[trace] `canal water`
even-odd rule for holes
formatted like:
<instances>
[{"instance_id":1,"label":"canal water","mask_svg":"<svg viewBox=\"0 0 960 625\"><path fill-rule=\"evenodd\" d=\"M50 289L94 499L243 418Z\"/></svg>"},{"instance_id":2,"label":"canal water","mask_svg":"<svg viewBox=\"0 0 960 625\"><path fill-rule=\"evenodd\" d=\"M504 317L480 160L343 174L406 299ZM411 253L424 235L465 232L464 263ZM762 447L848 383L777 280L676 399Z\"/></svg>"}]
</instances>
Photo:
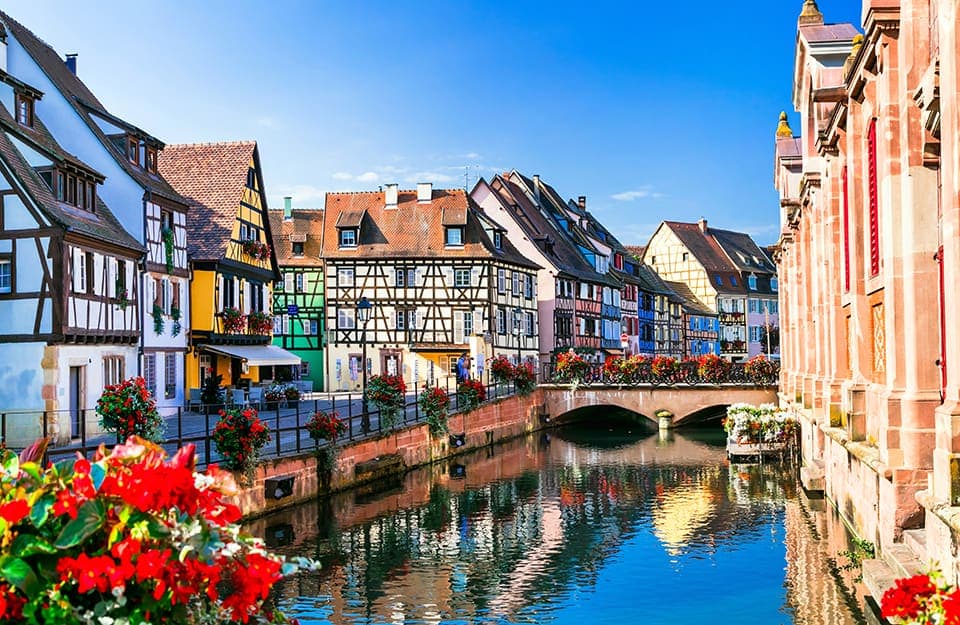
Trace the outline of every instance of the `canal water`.
<instances>
[{"instance_id":1,"label":"canal water","mask_svg":"<svg viewBox=\"0 0 960 625\"><path fill-rule=\"evenodd\" d=\"M864 623L858 607L856 557L843 528L825 501L807 499L797 487L796 468L788 464L732 464L727 460L720 428L663 435L612 425L601 430L566 429L537 434L414 471L377 492L356 491L325 498L251 523L247 530L264 537L274 551L319 559L324 568L281 583L279 601L285 612L306 624L442 623L663 624L680 625L696 623L839 625Z\"/></svg>"}]
</instances>

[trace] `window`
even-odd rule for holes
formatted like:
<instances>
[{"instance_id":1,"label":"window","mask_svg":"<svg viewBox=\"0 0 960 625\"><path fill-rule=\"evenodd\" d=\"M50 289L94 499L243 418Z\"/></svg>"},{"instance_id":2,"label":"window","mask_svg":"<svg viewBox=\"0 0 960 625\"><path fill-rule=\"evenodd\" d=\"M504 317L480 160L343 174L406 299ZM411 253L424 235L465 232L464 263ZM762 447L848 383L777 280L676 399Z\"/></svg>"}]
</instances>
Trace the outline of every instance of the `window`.
<instances>
[{"instance_id":1,"label":"window","mask_svg":"<svg viewBox=\"0 0 960 625\"><path fill-rule=\"evenodd\" d=\"M498 293L503 294L506 290L506 276L505 269L500 268L502 269L498 269L498 280L497 285Z\"/></svg>"},{"instance_id":2,"label":"window","mask_svg":"<svg viewBox=\"0 0 960 625\"><path fill-rule=\"evenodd\" d=\"M95 282L94 259L94 254L88 251L85 255L86 292L89 294L95 294Z\"/></svg>"},{"instance_id":3,"label":"window","mask_svg":"<svg viewBox=\"0 0 960 625\"><path fill-rule=\"evenodd\" d=\"M468 287L472 284L471 283L470 269L454 269L454 286L463 288Z\"/></svg>"},{"instance_id":4,"label":"window","mask_svg":"<svg viewBox=\"0 0 960 625\"><path fill-rule=\"evenodd\" d=\"M767 309L770 314L778 314L778 300L769 300L767 303Z\"/></svg>"},{"instance_id":5,"label":"window","mask_svg":"<svg viewBox=\"0 0 960 625\"><path fill-rule=\"evenodd\" d=\"M722 287L723 286L722 277L718 275L716 275L714 279L716 285L720 287Z\"/></svg>"},{"instance_id":6,"label":"window","mask_svg":"<svg viewBox=\"0 0 960 625\"><path fill-rule=\"evenodd\" d=\"M729 279L731 286L737 286L737 281L735 277L734 276L730 276Z\"/></svg>"},{"instance_id":7,"label":"window","mask_svg":"<svg viewBox=\"0 0 960 625\"><path fill-rule=\"evenodd\" d=\"M292 242L292 254L295 256L304 256L304 242Z\"/></svg>"},{"instance_id":8,"label":"window","mask_svg":"<svg viewBox=\"0 0 960 625\"><path fill-rule=\"evenodd\" d=\"M254 168L249 168L247 174L247 181L246 186L251 189L256 189L256 173Z\"/></svg>"},{"instance_id":9,"label":"window","mask_svg":"<svg viewBox=\"0 0 960 625\"><path fill-rule=\"evenodd\" d=\"M357 233L356 229L341 229L339 235L339 247L357 247Z\"/></svg>"},{"instance_id":10,"label":"window","mask_svg":"<svg viewBox=\"0 0 960 625\"><path fill-rule=\"evenodd\" d=\"M533 297L533 276L528 273L525 277L525 297L529 299Z\"/></svg>"},{"instance_id":11,"label":"window","mask_svg":"<svg viewBox=\"0 0 960 625\"><path fill-rule=\"evenodd\" d=\"M282 320L282 316L278 315L273 317L273 333L276 337L283 334L282 330L283 328Z\"/></svg>"},{"instance_id":12,"label":"window","mask_svg":"<svg viewBox=\"0 0 960 625\"><path fill-rule=\"evenodd\" d=\"M396 330L406 330L407 311L402 309L396 311L395 315L396 321Z\"/></svg>"},{"instance_id":13,"label":"window","mask_svg":"<svg viewBox=\"0 0 960 625\"><path fill-rule=\"evenodd\" d=\"M12 257L9 255L0 256L0 293L11 293L13 284L12 273Z\"/></svg>"},{"instance_id":14,"label":"window","mask_svg":"<svg viewBox=\"0 0 960 625\"><path fill-rule=\"evenodd\" d=\"M520 274L516 271L512 271L512 291L513 295L520 295Z\"/></svg>"},{"instance_id":15,"label":"window","mask_svg":"<svg viewBox=\"0 0 960 625\"><path fill-rule=\"evenodd\" d=\"M164 399L175 399L177 387L177 354L172 352L168 352L164 354L164 384L165 382L164 395Z\"/></svg>"},{"instance_id":16,"label":"window","mask_svg":"<svg viewBox=\"0 0 960 625\"><path fill-rule=\"evenodd\" d=\"M400 268L396 270L396 285L399 289L404 287L411 288L415 286L415 270L412 268Z\"/></svg>"},{"instance_id":17,"label":"window","mask_svg":"<svg viewBox=\"0 0 960 625\"><path fill-rule=\"evenodd\" d=\"M396 330L402 330L413 331L417 329L417 324L416 309L398 309L395 314L396 324Z\"/></svg>"},{"instance_id":18,"label":"window","mask_svg":"<svg viewBox=\"0 0 960 625\"><path fill-rule=\"evenodd\" d=\"M498 334L506 334L506 310L502 307L498 307L497 312L497 330Z\"/></svg>"},{"instance_id":19,"label":"window","mask_svg":"<svg viewBox=\"0 0 960 625\"><path fill-rule=\"evenodd\" d=\"M654 255L652 256L651 257L651 264L654 265L656 264L656 256Z\"/></svg>"},{"instance_id":20,"label":"window","mask_svg":"<svg viewBox=\"0 0 960 625\"><path fill-rule=\"evenodd\" d=\"M76 178L72 175L68 175L66 185L66 201L68 204L75 205L77 204L76 191Z\"/></svg>"},{"instance_id":21,"label":"window","mask_svg":"<svg viewBox=\"0 0 960 625\"><path fill-rule=\"evenodd\" d=\"M459 226L446 227L445 236L445 245L450 246L463 246L463 227Z\"/></svg>"},{"instance_id":22,"label":"window","mask_svg":"<svg viewBox=\"0 0 960 625\"><path fill-rule=\"evenodd\" d=\"M66 185L66 177L64 173L58 171L56 178L57 182L56 187L56 196L58 201L65 201Z\"/></svg>"},{"instance_id":23,"label":"window","mask_svg":"<svg viewBox=\"0 0 960 625\"><path fill-rule=\"evenodd\" d=\"M878 201L877 145L876 138L876 118L870 120L868 129L867 146L868 174L869 224L869 260L870 276L875 276L879 274L880 268L879 212Z\"/></svg>"},{"instance_id":24,"label":"window","mask_svg":"<svg viewBox=\"0 0 960 625\"><path fill-rule=\"evenodd\" d=\"M304 291L304 273L298 273L294 275L294 290L299 293Z\"/></svg>"},{"instance_id":25,"label":"window","mask_svg":"<svg viewBox=\"0 0 960 625\"><path fill-rule=\"evenodd\" d=\"M354 268L339 268L337 275L337 286L342 287L350 287L354 286Z\"/></svg>"},{"instance_id":26,"label":"window","mask_svg":"<svg viewBox=\"0 0 960 625\"><path fill-rule=\"evenodd\" d=\"M337 327L341 329L355 329L356 325L355 310L352 308L338 308L337 313Z\"/></svg>"},{"instance_id":27,"label":"window","mask_svg":"<svg viewBox=\"0 0 960 625\"><path fill-rule=\"evenodd\" d=\"M251 303L250 312L264 312L264 291L263 284L259 283L247 283L251 293L250 300Z\"/></svg>"},{"instance_id":28,"label":"window","mask_svg":"<svg viewBox=\"0 0 960 625\"><path fill-rule=\"evenodd\" d=\"M498 231L494 231L494 244L495 248L499 250L502 249L502 234Z\"/></svg>"},{"instance_id":29,"label":"window","mask_svg":"<svg viewBox=\"0 0 960 625\"><path fill-rule=\"evenodd\" d=\"M534 336L534 316L532 312L528 311L524 313L524 322L525 334L529 337Z\"/></svg>"},{"instance_id":30,"label":"window","mask_svg":"<svg viewBox=\"0 0 960 625\"><path fill-rule=\"evenodd\" d=\"M126 260L117 260L117 272L115 278L115 293L118 297L126 292Z\"/></svg>"},{"instance_id":31,"label":"window","mask_svg":"<svg viewBox=\"0 0 960 625\"><path fill-rule=\"evenodd\" d=\"M223 308L234 307L236 300L236 292L235 279L226 275L223 279Z\"/></svg>"},{"instance_id":32,"label":"window","mask_svg":"<svg viewBox=\"0 0 960 625\"><path fill-rule=\"evenodd\" d=\"M474 335L473 320L473 311L462 311L463 321L464 334L468 337Z\"/></svg>"},{"instance_id":33,"label":"window","mask_svg":"<svg viewBox=\"0 0 960 625\"><path fill-rule=\"evenodd\" d=\"M128 138L127 147L127 157L130 162L135 165L139 165L139 146L137 140L133 138Z\"/></svg>"},{"instance_id":34,"label":"window","mask_svg":"<svg viewBox=\"0 0 960 625\"><path fill-rule=\"evenodd\" d=\"M777 292L778 290L778 280L776 277L772 277L770 281L770 288L772 292Z\"/></svg>"},{"instance_id":35,"label":"window","mask_svg":"<svg viewBox=\"0 0 960 625\"><path fill-rule=\"evenodd\" d=\"M32 127L34 124L34 99L28 95L18 93L16 96L16 114L18 123L25 126Z\"/></svg>"},{"instance_id":36,"label":"window","mask_svg":"<svg viewBox=\"0 0 960 625\"><path fill-rule=\"evenodd\" d=\"M748 288L753 291L757 290L757 277L752 274L748 276Z\"/></svg>"},{"instance_id":37,"label":"window","mask_svg":"<svg viewBox=\"0 0 960 625\"><path fill-rule=\"evenodd\" d=\"M308 336L316 336L318 333L318 323L316 319L302 319L301 323L303 335Z\"/></svg>"},{"instance_id":38,"label":"window","mask_svg":"<svg viewBox=\"0 0 960 625\"><path fill-rule=\"evenodd\" d=\"M146 166L148 170L153 173L157 173L157 152L156 148L152 147L148 147L146 151Z\"/></svg>"},{"instance_id":39,"label":"window","mask_svg":"<svg viewBox=\"0 0 960 625\"><path fill-rule=\"evenodd\" d=\"M752 313L756 313L761 312L759 309L759 301L751 298L748 302L748 312Z\"/></svg>"},{"instance_id":40,"label":"window","mask_svg":"<svg viewBox=\"0 0 960 625\"><path fill-rule=\"evenodd\" d=\"M116 385L122 382L125 376L124 365L124 356L103 356L103 374L104 386Z\"/></svg>"},{"instance_id":41,"label":"window","mask_svg":"<svg viewBox=\"0 0 960 625\"><path fill-rule=\"evenodd\" d=\"M156 354L144 355L144 378L147 387L153 396L156 396Z\"/></svg>"},{"instance_id":42,"label":"window","mask_svg":"<svg viewBox=\"0 0 960 625\"><path fill-rule=\"evenodd\" d=\"M689 258L689 256L688 252L683 252L682 255L682 260L683 262L687 262Z\"/></svg>"}]
</instances>

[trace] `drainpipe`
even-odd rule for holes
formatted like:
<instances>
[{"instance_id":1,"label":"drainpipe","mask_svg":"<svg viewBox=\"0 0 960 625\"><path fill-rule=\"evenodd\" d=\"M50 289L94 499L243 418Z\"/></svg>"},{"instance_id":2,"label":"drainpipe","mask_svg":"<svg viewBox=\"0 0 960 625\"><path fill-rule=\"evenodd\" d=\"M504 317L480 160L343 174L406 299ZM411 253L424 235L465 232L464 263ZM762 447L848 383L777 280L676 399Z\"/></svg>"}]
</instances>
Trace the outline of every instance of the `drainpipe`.
<instances>
[{"instance_id":1,"label":"drainpipe","mask_svg":"<svg viewBox=\"0 0 960 625\"><path fill-rule=\"evenodd\" d=\"M139 289L138 300L140 312L139 335L139 342L137 364L137 375L142 377L143 373L143 362L145 354L145 338L146 334L145 327L145 293L147 265L149 254L149 247L146 222L147 218L147 205L152 199L152 194L147 188L142 210L142 240L144 244L145 250L141 258L141 265L138 274Z\"/></svg>"}]
</instances>

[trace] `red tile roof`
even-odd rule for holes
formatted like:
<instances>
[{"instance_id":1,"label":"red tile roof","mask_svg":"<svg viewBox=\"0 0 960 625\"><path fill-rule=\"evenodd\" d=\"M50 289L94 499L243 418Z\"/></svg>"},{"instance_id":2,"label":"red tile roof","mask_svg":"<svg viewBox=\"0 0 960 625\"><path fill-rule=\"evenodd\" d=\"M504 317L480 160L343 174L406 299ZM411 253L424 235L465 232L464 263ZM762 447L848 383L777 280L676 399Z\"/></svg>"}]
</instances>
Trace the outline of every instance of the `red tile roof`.
<instances>
[{"instance_id":1,"label":"red tile roof","mask_svg":"<svg viewBox=\"0 0 960 625\"><path fill-rule=\"evenodd\" d=\"M698 223L689 223L670 221L664 221L664 225L670 229L702 265L710 277L712 287L718 292L742 294L746 292L740 273L737 268L729 259L720 245L710 233L711 229L708 226L706 234L702 231ZM736 285L731 284L731 277L735 279ZM720 282L716 282L719 276Z\"/></svg>"},{"instance_id":2,"label":"red tile roof","mask_svg":"<svg viewBox=\"0 0 960 625\"><path fill-rule=\"evenodd\" d=\"M324 219L324 209L293 209L291 213L291 219L284 219L283 210L270 210L269 214L274 248L280 267L318 267L322 266L321 256ZM292 252L292 244L295 239L304 242L304 254L295 256Z\"/></svg>"},{"instance_id":3,"label":"red tile roof","mask_svg":"<svg viewBox=\"0 0 960 625\"><path fill-rule=\"evenodd\" d=\"M169 145L158 155L158 170L189 203L188 220L188 249L192 260L221 260L225 255L246 183L251 158L258 162L256 141L237 141L231 142ZM261 188L261 194L265 201L265 195Z\"/></svg>"},{"instance_id":4,"label":"red tile roof","mask_svg":"<svg viewBox=\"0 0 960 625\"><path fill-rule=\"evenodd\" d=\"M840 24L807 25L800 27L800 33L807 42L814 43L823 43L837 41L843 41L852 42L853 37L860 33L852 24L846 23Z\"/></svg>"}]
</instances>

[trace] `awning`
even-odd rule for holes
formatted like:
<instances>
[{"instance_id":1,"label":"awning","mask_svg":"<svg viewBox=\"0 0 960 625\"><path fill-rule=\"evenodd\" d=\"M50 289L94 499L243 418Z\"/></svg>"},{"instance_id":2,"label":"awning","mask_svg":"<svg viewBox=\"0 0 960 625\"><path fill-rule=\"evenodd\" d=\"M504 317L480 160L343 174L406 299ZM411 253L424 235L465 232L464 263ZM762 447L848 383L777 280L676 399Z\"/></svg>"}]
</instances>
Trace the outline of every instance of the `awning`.
<instances>
[{"instance_id":1,"label":"awning","mask_svg":"<svg viewBox=\"0 0 960 625\"><path fill-rule=\"evenodd\" d=\"M270 345L260 346L204 345L201 349L209 352L242 359L246 361L248 365L259 366L290 365L298 365L302 362L300 357L277 346Z\"/></svg>"}]
</instances>

